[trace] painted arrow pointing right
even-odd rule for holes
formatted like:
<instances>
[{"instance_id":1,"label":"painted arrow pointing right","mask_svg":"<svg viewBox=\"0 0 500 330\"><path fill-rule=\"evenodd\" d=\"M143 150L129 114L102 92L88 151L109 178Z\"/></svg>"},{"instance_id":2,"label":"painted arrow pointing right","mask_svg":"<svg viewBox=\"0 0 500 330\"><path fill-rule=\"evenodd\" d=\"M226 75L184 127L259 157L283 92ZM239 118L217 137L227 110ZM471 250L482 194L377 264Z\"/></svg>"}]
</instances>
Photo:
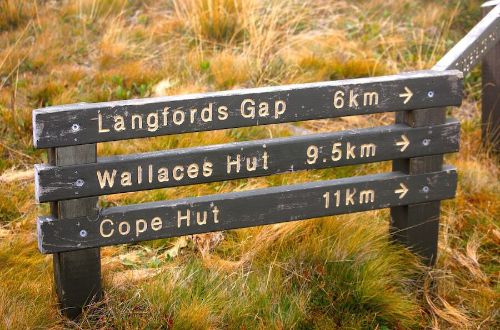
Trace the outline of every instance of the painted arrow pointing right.
<instances>
[{"instance_id":1,"label":"painted arrow pointing right","mask_svg":"<svg viewBox=\"0 0 500 330\"><path fill-rule=\"evenodd\" d=\"M400 146L401 147L400 151L403 152L405 151L410 144L410 142L408 138L403 134L401 137L402 141L398 141L396 144L396 146Z\"/></svg>"},{"instance_id":2,"label":"painted arrow pointing right","mask_svg":"<svg viewBox=\"0 0 500 330\"><path fill-rule=\"evenodd\" d=\"M401 189L396 189L393 193L400 194L399 199L402 199L406 195L409 190L403 183L400 183L400 185Z\"/></svg>"},{"instance_id":3,"label":"painted arrow pointing right","mask_svg":"<svg viewBox=\"0 0 500 330\"><path fill-rule=\"evenodd\" d=\"M403 88L405 89L405 93L399 94L399 97L405 98L406 99L402 102L405 104L407 104L409 102L413 95L412 91L406 86Z\"/></svg>"}]
</instances>

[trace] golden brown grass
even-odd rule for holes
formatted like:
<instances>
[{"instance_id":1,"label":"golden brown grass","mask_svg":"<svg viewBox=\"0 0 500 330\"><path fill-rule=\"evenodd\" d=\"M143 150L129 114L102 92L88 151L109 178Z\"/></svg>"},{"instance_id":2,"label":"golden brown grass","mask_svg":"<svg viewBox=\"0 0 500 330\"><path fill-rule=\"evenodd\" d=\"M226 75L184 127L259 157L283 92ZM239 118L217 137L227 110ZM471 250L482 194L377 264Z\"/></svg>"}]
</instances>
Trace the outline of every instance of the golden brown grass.
<instances>
[{"instance_id":1,"label":"golden brown grass","mask_svg":"<svg viewBox=\"0 0 500 330\"><path fill-rule=\"evenodd\" d=\"M37 253L34 221L36 214L47 213L47 205L36 207L33 199L32 164L46 161L45 153L31 147L31 110L46 105L164 95L387 74L407 70L428 68L479 19L479 1L366 1L204 0L170 1L80 0L60 3L52 2L1 0L0 5L0 212L0 328L225 328L457 328L500 328L499 259L500 251L498 158L480 145L478 70L466 79L467 100L461 108L452 111L462 122L461 152L446 159L458 168L460 181L456 199L443 203L438 263L433 270L424 268L416 258L399 246L388 244L388 210L263 227L228 231L216 237L211 235L155 241L137 245L104 248L102 258L106 296L103 302L90 308L76 324L59 316L52 287L51 258ZM389 162L384 163L250 179L101 197L102 205L115 205L250 189L391 170ZM99 155L115 155L290 135L294 132L292 125L266 126L99 144ZM391 124L392 113L294 124L314 132Z\"/></svg>"}]
</instances>

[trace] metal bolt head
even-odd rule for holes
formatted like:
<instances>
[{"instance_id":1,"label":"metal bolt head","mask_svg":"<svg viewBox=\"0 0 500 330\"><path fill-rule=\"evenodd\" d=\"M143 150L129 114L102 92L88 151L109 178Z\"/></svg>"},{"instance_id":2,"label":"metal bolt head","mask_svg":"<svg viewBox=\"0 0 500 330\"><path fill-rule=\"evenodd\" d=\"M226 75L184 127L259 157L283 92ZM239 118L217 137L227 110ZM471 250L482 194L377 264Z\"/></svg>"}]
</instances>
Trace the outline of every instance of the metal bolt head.
<instances>
[{"instance_id":1,"label":"metal bolt head","mask_svg":"<svg viewBox=\"0 0 500 330\"><path fill-rule=\"evenodd\" d=\"M75 123L75 124L72 125L71 128L73 132L76 132L80 130L80 125Z\"/></svg>"},{"instance_id":2,"label":"metal bolt head","mask_svg":"<svg viewBox=\"0 0 500 330\"><path fill-rule=\"evenodd\" d=\"M429 98L433 98L434 96L434 91L428 91L428 94L427 94Z\"/></svg>"},{"instance_id":3,"label":"metal bolt head","mask_svg":"<svg viewBox=\"0 0 500 330\"><path fill-rule=\"evenodd\" d=\"M79 234L80 234L81 237L86 237L88 234L86 230L81 230Z\"/></svg>"},{"instance_id":4,"label":"metal bolt head","mask_svg":"<svg viewBox=\"0 0 500 330\"><path fill-rule=\"evenodd\" d=\"M84 184L85 183L83 179L78 179L75 181L75 185L78 187L82 187Z\"/></svg>"},{"instance_id":5,"label":"metal bolt head","mask_svg":"<svg viewBox=\"0 0 500 330\"><path fill-rule=\"evenodd\" d=\"M428 193L430 189L429 188L428 186L424 186L422 189L422 190L424 193Z\"/></svg>"},{"instance_id":6,"label":"metal bolt head","mask_svg":"<svg viewBox=\"0 0 500 330\"><path fill-rule=\"evenodd\" d=\"M431 140L426 138L427 139L423 139L422 141L422 143L424 146L428 146L430 144Z\"/></svg>"}]
</instances>

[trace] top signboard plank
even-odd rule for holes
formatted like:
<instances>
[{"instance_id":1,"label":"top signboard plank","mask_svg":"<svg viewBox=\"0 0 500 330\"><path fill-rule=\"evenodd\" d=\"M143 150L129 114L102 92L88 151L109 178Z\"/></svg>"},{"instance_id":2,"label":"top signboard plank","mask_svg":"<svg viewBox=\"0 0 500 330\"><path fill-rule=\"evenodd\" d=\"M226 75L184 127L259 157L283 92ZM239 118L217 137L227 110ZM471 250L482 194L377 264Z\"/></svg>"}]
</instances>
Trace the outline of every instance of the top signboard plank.
<instances>
[{"instance_id":1,"label":"top signboard plank","mask_svg":"<svg viewBox=\"0 0 500 330\"><path fill-rule=\"evenodd\" d=\"M460 105L462 98L462 73L456 70L443 72L423 71L387 76L315 83L238 90L210 93L87 104L83 103L38 109L33 112L33 132L34 146L38 148L50 148L183 133L252 126L376 113Z\"/></svg>"}]
</instances>

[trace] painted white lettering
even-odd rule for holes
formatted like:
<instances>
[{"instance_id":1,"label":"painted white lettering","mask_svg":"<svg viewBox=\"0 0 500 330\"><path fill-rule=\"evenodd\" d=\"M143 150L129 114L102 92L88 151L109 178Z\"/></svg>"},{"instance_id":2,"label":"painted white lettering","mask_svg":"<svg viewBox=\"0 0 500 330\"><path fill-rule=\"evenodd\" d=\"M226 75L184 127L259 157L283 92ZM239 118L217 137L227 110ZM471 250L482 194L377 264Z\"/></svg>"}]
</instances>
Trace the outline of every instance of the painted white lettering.
<instances>
[{"instance_id":1,"label":"painted white lettering","mask_svg":"<svg viewBox=\"0 0 500 330\"><path fill-rule=\"evenodd\" d=\"M120 115L117 115L113 117L114 121L114 125L113 127L115 131L125 131L126 129L124 117Z\"/></svg>"},{"instance_id":2,"label":"painted white lettering","mask_svg":"<svg viewBox=\"0 0 500 330\"><path fill-rule=\"evenodd\" d=\"M269 104L266 102L261 102L259 105L259 109L258 113L260 117L265 117L269 116Z\"/></svg>"},{"instance_id":3,"label":"painted white lettering","mask_svg":"<svg viewBox=\"0 0 500 330\"><path fill-rule=\"evenodd\" d=\"M183 111L178 109L174 111L173 116L173 120L174 124L179 125L183 124L183 123L185 119L185 115Z\"/></svg>"},{"instance_id":4,"label":"painted white lettering","mask_svg":"<svg viewBox=\"0 0 500 330\"><path fill-rule=\"evenodd\" d=\"M357 147L355 145L351 146L350 142L347 142L347 143L346 149L347 159L353 158L351 159L355 159L356 157L354 153L354 149Z\"/></svg>"},{"instance_id":5,"label":"painted white lettering","mask_svg":"<svg viewBox=\"0 0 500 330\"><path fill-rule=\"evenodd\" d=\"M256 170L257 166L257 157L247 157L246 160L246 165L247 171L251 172Z\"/></svg>"},{"instance_id":6,"label":"painted white lettering","mask_svg":"<svg viewBox=\"0 0 500 330\"><path fill-rule=\"evenodd\" d=\"M222 121L222 120L226 120L228 117L228 108L225 106L219 106L217 111L218 113L218 119Z\"/></svg>"},{"instance_id":7,"label":"painted white lettering","mask_svg":"<svg viewBox=\"0 0 500 330\"><path fill-rule=\"evenodd\" d=\"M201 118L203 122L211 122L212 120L212 115L213 111L212 107L212 103L210 102L208 106L208 107L203 108L201 112Z\"/></svg>"},{"instance_id":8,"label":"painted white lettering","mask_svg":"<svg viewBox=\"0 0 500 330\"><path fill-rule=\"evenodd\" d=\"M202 225L206 224L207 218L207 211L203 211L203 219L201 219L200 214L200 212L196 212L197 223L198 225Z\"/></svg>"},{"instance_id":9,"label":"painted white lettering","mask_svg":"<svg viewBox=\"0 0 500 330\"><path fill-rule=\"evenodd\" d=\"M247 118L255 118L255 104L254 100L250 99L244 99L241 104L241 108L240 109L242 117Z\"/></svg>"},{"instance_id":10,"label":"painted white lettering","mask_svg":"<svg viewBox=\"0 0 500 330\"><path fill-rule=\"evenodd\" d=\"M138 126L139 129L142 129L142 119L143 121L142 115L141 115L136 114L132 115L132 129L136 129ZM136 121L137 123L137 127L136 126Z\"/></svg>"},{"instance_id":11,"label":"painted white lettering","mask_svg":"<svg viewBox=\"0 0 500 330\"><path fill-rule=\"evenodd\" d=\"M378 105L379 100L379 96L377 92L366 92L365 94L364 92L364 97L363 102L365 106L370 105Z\"/></svg>"},{"instance_id":12,"label":"painted white lettering","mask_svg":"<svg viewBox=\"0 0 500 330\"><path fill-rule=\"evenodd\" d=\"M163 167L158 170L158 176L157 178L158 182L168 182L169 180L168 169L164 167Z\"/></svg>"},{"instance_id":13,"label":"painted white lettering","mask_svg":"<svg viewBox=\"0 0 500 330\"><path fill-rule=\"evenodd\" d=\"M167 126L168 124L168 117L169 109L170 109L169 107L165 107L162 112L163 118L163 126Z\"/></svg>"},{"instance_id":14,"label":"painted white lettering","mask_svg":"<svg viewBox=\"0 0 500 330\"><path fill-rule=\"evenodd\" d=\"M268 156L269 158L267 151L264 151L263 156L263 169L267 170L268 168Z\"/></svg>"},{"instance_id":15,"label":"painted white lettering","mask_svg":"<svg viewBox=\"0 0 500 330\"><path fill-rule=\"evenodd\" d=\"M342 146L342 143L338 142L339 143L334 143L332 149L332 155L331 157L333 161L337 161L341 159L342 157L342 151L340 147Z\"/></svg>"},{"instance_id":16,"label":"painted white lettering","mask_svg":"<svg viewBox=\"0 0 500 330\"><path fill-rule=\"evenodd\" d=\"M193 179L197 177L199 173L199 166L195 163L188 165L187 173L188 177Z\"/></svg>"},{"instance_id":17,"label":"painted white lettering","mask_svg":"<svg viewBox=\"0 0 500 330\"><path fill-rule=\"evenodd\" d=\"M196 114L198 110L194 108L195 109L190 109L190 123L193 124L195 120L196 116Z\"/></svg>"},{"instance_id":18,"label":"painted white lettering","mask_svg":"<svg viewBox=\"0 0 500 330\"><path fill-rule=\"evenodd\" d=\"M152 183L153 179L153 166L150 164L148 167L148 182L151 183Z\"/></svg>"},{"instance_id":19,"label":"painted white lettering","mask_svg":"<svg viewBox=\"0 0 500 330\"><path fill-rule=\"evenodd\" d=\"M136 237L137 237L142 233L146 231L148 226L147 227L147 222L143 219L138 219L136 222L136 228L135 233L136 231Z\"/></svg>"},{"instance_id":20,"label":"painted white lettering","mask_svg":"<svg viewBox=\"0 0 500 330\"><path fill-rule=\"evenodd\" d=\"M97 171L97 175L100 187L102 190L106 185L110 188L112 188L114 184L114 180L117 172L114 168L111 175L108 170L105 170L103 174L102 175L100 171Z\"/></svg>"},{"instance_id":21,"label":"painted white lettering","mask_svg":"<svg viewBox=\"0 0 500 330\"><path fill-rule=\"evenodd\" d=\"M121 174L121 185L124 186L131 186L132 184L131 172L126 172L126 171Z\"/></svg>"},{"instance_id":22,"label":"painted white lettering","mask_svg":"<svg viewBox=\"0 0 500 330\"><path fill-rule=\"evenodd\" d=\"M372 143L368 144L362 144L360 147L360 156L362 157L366 157L375 156L376 152L376 145Z\"/></svg>"},{"instance_id":23,"label":"painted white lettering","mask_svg":"<svg viewBox=\"0 0 500 330\"><path fill-rule=\"evenodd\" d=\"M275 107L274 118L278 118L283 114L285 113L286 109L286 102L282 100L279 100L275 101Z\"/></svg>"},{"instance_id":24,"label":"painted white lettering","mask_svg":"<svg viewBox=\"0 0 500 330\"><path fill-rule=\"evenodd\" d=\"M212 211L214 216L214 223L219 223L218 214L219 214L219 210L217 206L214 206Z\"/></svg>"},{"instance_id":25,"label":"painted white lettering","mask_svg":"<svg viewBox=\"0 0 500 330\"><path fill-rule=\"evenodd\" d=\"M231 160L231 156L229 154L227 157L227 174L230 174L231 172L231 168L234 164L236 167L236 173L239 173L240 169L240 154L237 154L235 160Z\"/></svg>"},{"instance_id":26,"label":"painted white lettering","mask_svg":"<svg viewBox=\"0 0 500 330\"><path fill-rule=\"evenodd\" d=\"M346 206L350 205L354 205L354 199L353 199L356 192L356 190L354 187L352 194L351 191L352 190L348 189L346 191L346 199L345 204Z\"/></svg>"},{"instance_id":27,"label":"painted white lettering","mask_svg":"<svg viewBox=\"0 0 500 330\"><path fill-rule=\"evenodd\" d=\"M343 91L336 91L334 95L334 100L333 104L336 109L340 109L344 107L344 95L345 95Z\"/></svg>"},{"instance_id":28,"label":"painted white lettering","mask_svg":"<svg viewBox=\"0 0 500 330\"><path fill-rule=\"evenodd\" d=\"M138 166L137 171L137 183L140 184L142 183L142 166Z\"/></svg>"},{"instance_id":29,"label":"painted white lettering","mask_svg":"<svg viewBox=\"0 0 500 330\"><path fill-rule=\"evenodd\" d=\"M349 105L351 107L358 107L357 96L358 98L359 94L354 94L354 91L352 90L350 90Z\"/></svg>"},{"instance_id":30,"label":"painted white lettering","mask_svg":"<svg viewBox=\"0 0 500 330\"><path fill-rule=\"evenodd\" d=\"M160 217L154 217L151 221L151 228L152 230L157 231L161 229L162 227L162 221Z\"/></svg>"},{"instance_id":31,"label":"painted white lettering","mask_svg":"<svg viewBox=\"0 0 500 330\"><path fill-rule=\"evenodd\" d=\"M118 230L121 235L128 235L130 232L130 224L128 222L124 221L118 225Z\"/></svg>"},{"instance_id":32,"label":"painted white lettering","mask_svg":"<svg viewBox=\"0 0 500 330\"><path fill-rule=\"evenodd\" d=\"M213 171L212 166L213 168L213 163L206 161L205 161L203 165L203 175L204 177L208 177L212 175Z\"/></svg>"},{"instance_id":33,"label":"painted white lettering","mask_svg":"<svg viewBox=\"0 0 500 330\"><path fill-rule=\"evenodd\" d=\"M360 192L359 197L359 203L361 204L365 203L369 203L369 202L373 203L375 198L375 191L373 190L364 190Z\"/></svg>"},{"instance_id":34,"label":"painted white lettering","mask_svg":"<svg viewBox=\"0 0 500 330\"><path fill-rule=\"evenodd\" d=\"M178 181L182 179L184 176L184 170L183 166L177 165L179 166L175 166L173 170L173 178Z\"/></svg>"},{"instance_id":35,"label":"painted white lettering","mask_svg":"<svg viewBox=\"0 0 500 330\"><path fill-rule=\"evenodd\" d=\"M186 222L186 226L190 227L190 211L188 208L186 211L186 215L182 215L182 213L179 209L178 212L178 218L177 216L178 224L178 228L180 228L183 220L187 221Z\"/></svg>"},{"instance_id":36,"label":"painted white lettering","mask_svg":"<svg viewBox=\"0 0 500 330\"><path fill-rule=\"evenodd\" d=\"M114 231L115 230L111 228L111 230L107 233L105 233L105 231L104 227L105 223L109 223L110 226L113 226L113 221L109 219L104 219L100 224L100 233L102 237L110 237L113 235Z\"/></svg>"},{"instance_id":37,"label":"painted white lettering","mask_svg":"<svg viewBox=\"0 0 500 330\"><path fill-rule=\"evenodd\" d=\"M147 130L151 132L155 132L159 127L159 120L158 113L156 112L148 114L148 115L146 119L147 125L148 126Z\"/></svg>"},{"instance_id":38,"label":"painted white lettering","mask_svg":"<svg viewBox=\"0 0 500 330\"><path fill-rule=\"evenodd\" d=\"M102 116L99 110L98 113L98 132L101 133L105 133L110 131L110 129L108 128L103 128L102 117Z\"/></svg>"}]
</instances>

